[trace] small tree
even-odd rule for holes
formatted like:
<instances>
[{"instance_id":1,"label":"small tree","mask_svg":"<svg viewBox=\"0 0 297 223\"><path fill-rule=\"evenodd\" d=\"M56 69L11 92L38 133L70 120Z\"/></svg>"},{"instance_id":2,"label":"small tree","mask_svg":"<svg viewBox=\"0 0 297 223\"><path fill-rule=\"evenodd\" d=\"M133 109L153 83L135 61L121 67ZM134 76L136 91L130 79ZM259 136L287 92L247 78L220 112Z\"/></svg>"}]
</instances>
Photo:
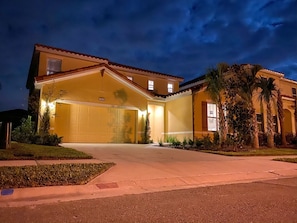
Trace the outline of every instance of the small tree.
<instances>
[{"instance_id":1,"label":"small tree","mask_svg":"<svg viewBox=\"0 0 297 223\"><path fill-rule=\"evenodd\" d=\"M49 135L50 125L50 110L48 105L46 105L45 110L41 118L40 126L39 131L40 135L42 136Z\"/></svg>"}]
</instances>

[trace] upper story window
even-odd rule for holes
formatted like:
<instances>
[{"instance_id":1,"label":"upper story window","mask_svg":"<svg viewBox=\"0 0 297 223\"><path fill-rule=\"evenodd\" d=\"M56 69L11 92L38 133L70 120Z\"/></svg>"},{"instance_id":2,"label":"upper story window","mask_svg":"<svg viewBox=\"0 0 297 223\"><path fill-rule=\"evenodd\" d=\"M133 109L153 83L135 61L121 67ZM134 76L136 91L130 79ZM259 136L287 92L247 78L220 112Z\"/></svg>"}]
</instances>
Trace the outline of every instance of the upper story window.
<instances>
[{"instance_id":1,"label":"upper story window","mask_svg":"<svg viewBox=\"0 0 297 223\"><path fill-rule=\"evenodd\" d=\"M51 59L53 58L47 60L47 75L53 74L61 71L61 63L62 61L58 59Z\"/></svg>"},{"instance_id":2,"label":"upper story window","mask_svg":"<svg viewBox=\"0 0 297 223\"><path fill-rule=\"evenodd\" d=\"M131 76L127 76L127 79L131 80L132 81L133 81L133 77Z\"/></svg>"},{"instance_id":3,"label":"upper story window","mask_svg":"<svg viewBox=\"0 0 297 223\"><path fill-rule=\"evenodd\" d=\"M168 86L168 93L173 93L173 84L169 83L168 84L167 88Z\"/></svg>"},{"instance_id":4,"label":"upper story window","mask_svg":"<svg viewBox=\"0 0 297 223\"><path fill-rule=\"evenodd\" d=\"M154 90L154 81L150 80L148 80L148 90Z\"/></svg>"},{"instance_id":5,"label":"upper story window","mask_svg":"<svg viewBox=\"0 0 297 223\"><path fill-rule=\"evenodd\" d=\"M295 97L297 96L296 92L296 88L292 88L292 96Z\"/></svg>"}]
</instances>

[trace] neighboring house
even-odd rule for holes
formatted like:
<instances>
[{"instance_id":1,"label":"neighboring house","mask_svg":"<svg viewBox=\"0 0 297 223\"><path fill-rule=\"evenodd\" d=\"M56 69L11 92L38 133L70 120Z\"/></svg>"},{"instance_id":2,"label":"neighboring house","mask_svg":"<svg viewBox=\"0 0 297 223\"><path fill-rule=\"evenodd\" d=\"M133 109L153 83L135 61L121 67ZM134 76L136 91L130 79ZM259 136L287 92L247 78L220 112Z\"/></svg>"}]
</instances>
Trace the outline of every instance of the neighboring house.
<instances>
[{"instance_id":1,"label":"neighboring house","mask_svg":"<svg viewBox=\"0 0 297 223\"><path fill-rule=\"evenodd\" d=\"M144 142L146 132L150 136L150 140L157 142L164 139L167 135L175 136L181 141L185 138L191 139L212 133L218 129L216 105L209 98L205 90L205 79L201 77L180 85L184 78L119 64L112 62L107 59L37 44L35 44L27 81L27 86L30 98L37 101L38 113L36 117L40 126L40 118L46 106L50 107L50 133L55 133L63 137L63 142L80 142L107 143L111 142L124 143L137 143ZM283 74L261 69L263 75L274 77L283 94L285 113L286 132L296 133L296 125L294 117L297 82L286 79ZM261 114L259 107L256 113ZM258 122L264 126L263 122Z\"/></svg>"},{"instance_id":2,"label":"neighboring house","mask_svg":"<svg viewBox=\"0 0 297 223\"><path fill-rule=\"evenodd\" d=\"M180 85L180 91L184 90L191 89L193 97L193 133L195 139L206 135L218 130L218 113L216 104L213 103L206 91L205 75ZM261 69L256 75L267 78L271 77L275 79L275 83L278 89L280 89L282 96L284 112L284 129L286 134L292 133L290 134L296 135L297 122L296 105L296 97L297 81L291 80L284 77L284 74L265 69ZM259 91L254 94L253 100L257 115L259 132L262 133L266 132L267 120L266 106L261 106L259 99ZM273 108L274 132L280 133L280 124L277 116L276 99L273 104Z\"/></svg>"}]
</instances>

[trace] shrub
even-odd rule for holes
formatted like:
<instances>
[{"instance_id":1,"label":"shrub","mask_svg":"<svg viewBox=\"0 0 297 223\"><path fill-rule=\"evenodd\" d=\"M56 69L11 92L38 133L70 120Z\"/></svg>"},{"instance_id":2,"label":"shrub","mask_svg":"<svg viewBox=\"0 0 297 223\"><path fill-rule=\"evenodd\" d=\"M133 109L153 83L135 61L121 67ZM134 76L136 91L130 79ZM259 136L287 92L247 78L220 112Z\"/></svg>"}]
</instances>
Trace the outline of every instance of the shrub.
<instances>
[{"instance_id":1,"label":"shrub","mask_svg":"<svg viewBox=\"0 0 297 223\"><path fill-rule=\"evenodd\" d=\"M31 116L28 116L27 119L22 118L21 125L15 128L12 132L12 140L15 141L23 143L32 143L33 136L35 135L34 126L34 122L31 121Z\"/></svg>"},{"instance_id":2,"label":"shrub","mask_svg":"<svg viewBox=\"0 0 297 223\"><path fill-rule=\"evenodd\" d=\"M194 144L194 141L193 140L189 138L188 143L192 148Z\"/></svg>"},{"instance_id":3,"label":"shrub","mask_svg":"<svg viewBox=\"0 0 297 223\"><path fill-rule=\"evenodd\" d=\"M274 141L275 145L280 146L282 144L282 140L281 135L282 134L276 133L274 135Z\"/></svg>"},{"instance_id":4,"label":"shrub","mask_svg":"<svg viewBox=\"0 0 297 223\"><path fill-rule=\"evenodd\" d=\"M209 135L205 136L204 135L202 141L203 143L203 147L206 149L211 149L213 145L213 143Z\"/></svg>"},{"instance_id":5,"label":"shrub","mask_svg":"<svg viewBox=\"0 0 297 223\"><path fill-rule=\"evenodd\" d=\"M197 148L201 148L203 145L203 140L198 138L195 139L195 144Z\"/></svg>"},{"instance_id":6,"label":"shrub","mask_svg":"<svg viewBox=\"0 0 297 223\"><path fill-rule=\"evenodd\" d=\"M62 137L60 137L56 134L35 134L34 127L34 122L31 121L31 116L28 116L28 118L22 120L22 124L14 129L12 132L12 140L18 142L23 143L45 145L56 146L62 142Z\"/></svg>"},{"instance_id":7,"label":"shrub","mask_svg":"<svg viewBox=\"0 0 297 223\"><path fill-rule=\"evenodd\" d=\"M188 143L187 139L185 137L182 143L182 146L185 148Z\"/></svg>"},{"instance_id":8,"label":"shrub","mask_svg":"<svg viewBox=\"0 0 297 223\"><path fill-rule=\"evenodd\" d=\"M267 135L264 133L259 133L258 137L259 139L259 145L262 146L266 146L267 144Z\"/></svg>"},{"instance_id":9,"label":"shrub","mask_svg":"<svg viewBox=\"0 0 297 223\"><path fill-rule=\"evenodd\" d=\"M220 139L219 132L215 131L217 132L214 132L214 136L213 143L215 145L219 145L220 143Z\"/></svg>"},{"instance_id":10,"label":"shrub","mask_svg":"<svg viewBox=\"0 0 297 223\"><path fill-rule=\"evenodd\" d=\"M161 146L162 148L163 144L163 140L162 139L158 139L158 143L160 147Z\"/></svg>"},{"instance_id":11,"label":"shrub","mask_svg":"<svg viewBox=\"0 0 297 223\"><path fill-rule=\"evenodd\" d=\"M297 145L297 136L296 134L293 138L292 136L291 144L293 145Z\"/></svg>"}]
</instances>

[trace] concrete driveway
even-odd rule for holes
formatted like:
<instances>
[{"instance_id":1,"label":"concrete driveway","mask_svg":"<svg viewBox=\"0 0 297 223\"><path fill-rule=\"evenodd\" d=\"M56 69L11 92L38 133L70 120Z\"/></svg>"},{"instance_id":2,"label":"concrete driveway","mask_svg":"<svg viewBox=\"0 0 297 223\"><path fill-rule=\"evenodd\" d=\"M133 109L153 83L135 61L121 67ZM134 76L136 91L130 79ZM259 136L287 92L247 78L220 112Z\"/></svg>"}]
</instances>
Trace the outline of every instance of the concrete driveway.
<instances>
[{"instance_id":1,"label":"concrete driveway","mask_svg":"<svg viewBox=\"0 0 297 223\"><path fill-rule=\"evenodd\" d=\"M185 150L162 147L153 145L129 144L65 144L62 146L67 146L91 154L96 159L106 162L113 162L117 165L105 173L93 180L90 184L103 184L116 183L117 186L127 188L137 187L150 190L154 189L158 190L163 189L193 187L211 185L226 184L240 182L250 182L260 180L297 176L297 165L290 163L272 161L273 157L230 157Z\"/></svg>"}]
</instances>

